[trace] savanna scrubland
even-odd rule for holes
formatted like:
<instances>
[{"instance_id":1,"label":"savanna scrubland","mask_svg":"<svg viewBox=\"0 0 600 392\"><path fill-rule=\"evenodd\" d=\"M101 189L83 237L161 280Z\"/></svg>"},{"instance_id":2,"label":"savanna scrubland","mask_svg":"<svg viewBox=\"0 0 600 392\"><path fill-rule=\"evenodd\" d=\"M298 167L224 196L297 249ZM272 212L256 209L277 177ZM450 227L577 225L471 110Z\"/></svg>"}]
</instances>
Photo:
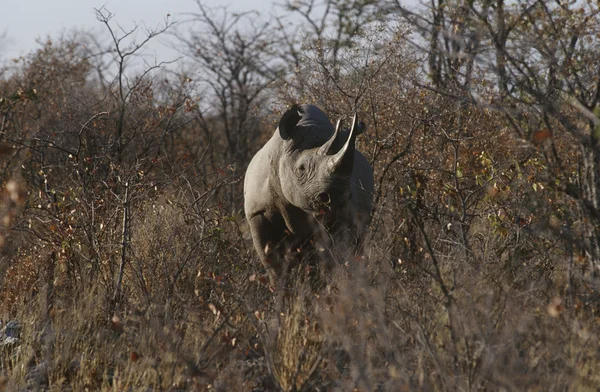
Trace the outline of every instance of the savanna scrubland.
<instances>
[{"instance_id":1,"label":"savanna scrubland","mask_svg":"<svg viewBox=\"0 0 600 392\"><path fill-rule=\"evenodd\" d=\"M1 194L0 320L18 322L18 340L4 340L0 350L0 390L61 390L434 391L460 390L595 391L600 383L600 12L597 2L438 0L409 9L399 2L371 0L298 0L279 5L279 17L207 8L201 4L190 20L149 29L127 25L127 16L96 10L104 35L80 33L47 39L38 49L0 68L0 158ZM368 129L356 142L373 166L376 183L369 240L361 257L340 257L324 288L315 289L298 278L290 299L272 288L254 252L243 216L242 176L250 159L274 131L281 112L292 103L314 103L334 119L358 112ZM185 55L176 63L141 55L149 41L166 38Z\"/></svg>"}]
</instances>

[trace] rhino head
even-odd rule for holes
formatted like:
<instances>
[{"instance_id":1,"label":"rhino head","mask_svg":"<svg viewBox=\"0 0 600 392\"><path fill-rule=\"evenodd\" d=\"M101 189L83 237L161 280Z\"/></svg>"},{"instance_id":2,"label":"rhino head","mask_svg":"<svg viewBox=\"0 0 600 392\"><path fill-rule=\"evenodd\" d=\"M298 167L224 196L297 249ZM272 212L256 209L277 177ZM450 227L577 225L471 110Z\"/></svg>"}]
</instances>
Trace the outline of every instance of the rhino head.
<instances>
[{"instance_id":1,"label":"rhino head","mask_svg":"<svg viewBox=\"0 0 600 392\"><path fill-rule=\"evenodd\" d=\"M278 130L283 142L283 147L279 161L278 169L282 194L290 203L297 207L309 212L333 211L346 205L351 197L351 189L350 184L355 157L355 140L362 127L354 116L349 134L345 139L340 130L342 120L338 120L335 131L326 115L319 108L309 105L291 107L280 119Z\"/></svg>"}]
</instances>

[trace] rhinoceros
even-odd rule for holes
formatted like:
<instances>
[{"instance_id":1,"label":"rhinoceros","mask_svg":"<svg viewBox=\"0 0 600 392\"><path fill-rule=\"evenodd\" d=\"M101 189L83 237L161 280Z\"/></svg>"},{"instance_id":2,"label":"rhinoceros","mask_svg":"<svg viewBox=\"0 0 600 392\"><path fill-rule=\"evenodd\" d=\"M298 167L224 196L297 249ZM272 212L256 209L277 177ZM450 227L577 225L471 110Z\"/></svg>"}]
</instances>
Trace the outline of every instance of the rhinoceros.
<instances>
[{"instance_id":1,"label":"rhinoceros","mask_svg":"<svg viewBox=\"0 0 600 392\"><path fill-rule=\"evenodd\" d=\"M340 130L341 120L337 122L335 130L325 113L313 105L294 105L281 116L278 128L271 138L255 155L247 168L244 184L244 207L256 252L270 274L271 280L276 279L290 253L298 252L308 248L321 251L337 242L336 238L353 241L343 246L360 246L364 238L370 221L374 184L372 168L365 157L355 149L356 137L364 128L355 115L349 132Z\"/></svg>"}]
</instances>

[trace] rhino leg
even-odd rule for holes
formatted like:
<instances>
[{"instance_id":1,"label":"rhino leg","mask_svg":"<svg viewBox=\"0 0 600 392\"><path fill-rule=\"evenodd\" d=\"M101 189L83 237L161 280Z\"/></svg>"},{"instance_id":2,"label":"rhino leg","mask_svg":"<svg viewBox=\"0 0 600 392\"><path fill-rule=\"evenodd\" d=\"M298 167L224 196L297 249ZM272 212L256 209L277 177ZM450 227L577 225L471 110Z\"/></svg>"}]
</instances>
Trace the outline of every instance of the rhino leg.
<instances>
[{"instance_id":1,"label":"rhino leg","mask_svg":"<svg viewBox=\"0 0 600 392\"><path fill-rule=\"evenodd\" d=\"M280 216L275 216L270 219L263 214L257 214L249 220L254 246L258 254L261 261L268 272L271 284L275 284L276 278L280 272L284 254L281 244L285 237L284 233L286 228L284 221Z\"/></svg>"}]
</instances>

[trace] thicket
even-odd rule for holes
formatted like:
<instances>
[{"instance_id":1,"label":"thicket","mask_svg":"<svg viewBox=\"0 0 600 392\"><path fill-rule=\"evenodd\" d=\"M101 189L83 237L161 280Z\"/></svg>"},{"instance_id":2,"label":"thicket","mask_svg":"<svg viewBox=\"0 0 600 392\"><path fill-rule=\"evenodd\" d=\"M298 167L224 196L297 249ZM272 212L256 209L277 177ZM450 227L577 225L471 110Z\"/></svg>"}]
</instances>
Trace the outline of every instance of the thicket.
<instances>
[{"instance_id":1,"label":"thicket","mask_svg":"<svg viewBox=\"0 0 600 392\"><path fill-rule=\"evenodd\" d=\"M198 12L187 21L149 29L123 29L105 8L96 12L107 33L102 38L83 35L52 40L0 70L0 178L1 186L0 322L17 321L19 338L0 342L0 389L13 390L485 390L596 390L600 384L600 35L600 10L595 2L491 1L436 0L415 10L401 4L372 0L302 0L283 3L279 19L208 9L198 1ZM357 143L374 168L376 186L369 239L363 256L342 258L321 291L297 278L291 299L270 286L252 248L243 214L242 176L251 157L273 133L282 110L291 103L314 103L335 119L357 112L368 128ZM139 56L156 36L167 37L186 54L179 68Z\"/></svg>"}]
</instances>

